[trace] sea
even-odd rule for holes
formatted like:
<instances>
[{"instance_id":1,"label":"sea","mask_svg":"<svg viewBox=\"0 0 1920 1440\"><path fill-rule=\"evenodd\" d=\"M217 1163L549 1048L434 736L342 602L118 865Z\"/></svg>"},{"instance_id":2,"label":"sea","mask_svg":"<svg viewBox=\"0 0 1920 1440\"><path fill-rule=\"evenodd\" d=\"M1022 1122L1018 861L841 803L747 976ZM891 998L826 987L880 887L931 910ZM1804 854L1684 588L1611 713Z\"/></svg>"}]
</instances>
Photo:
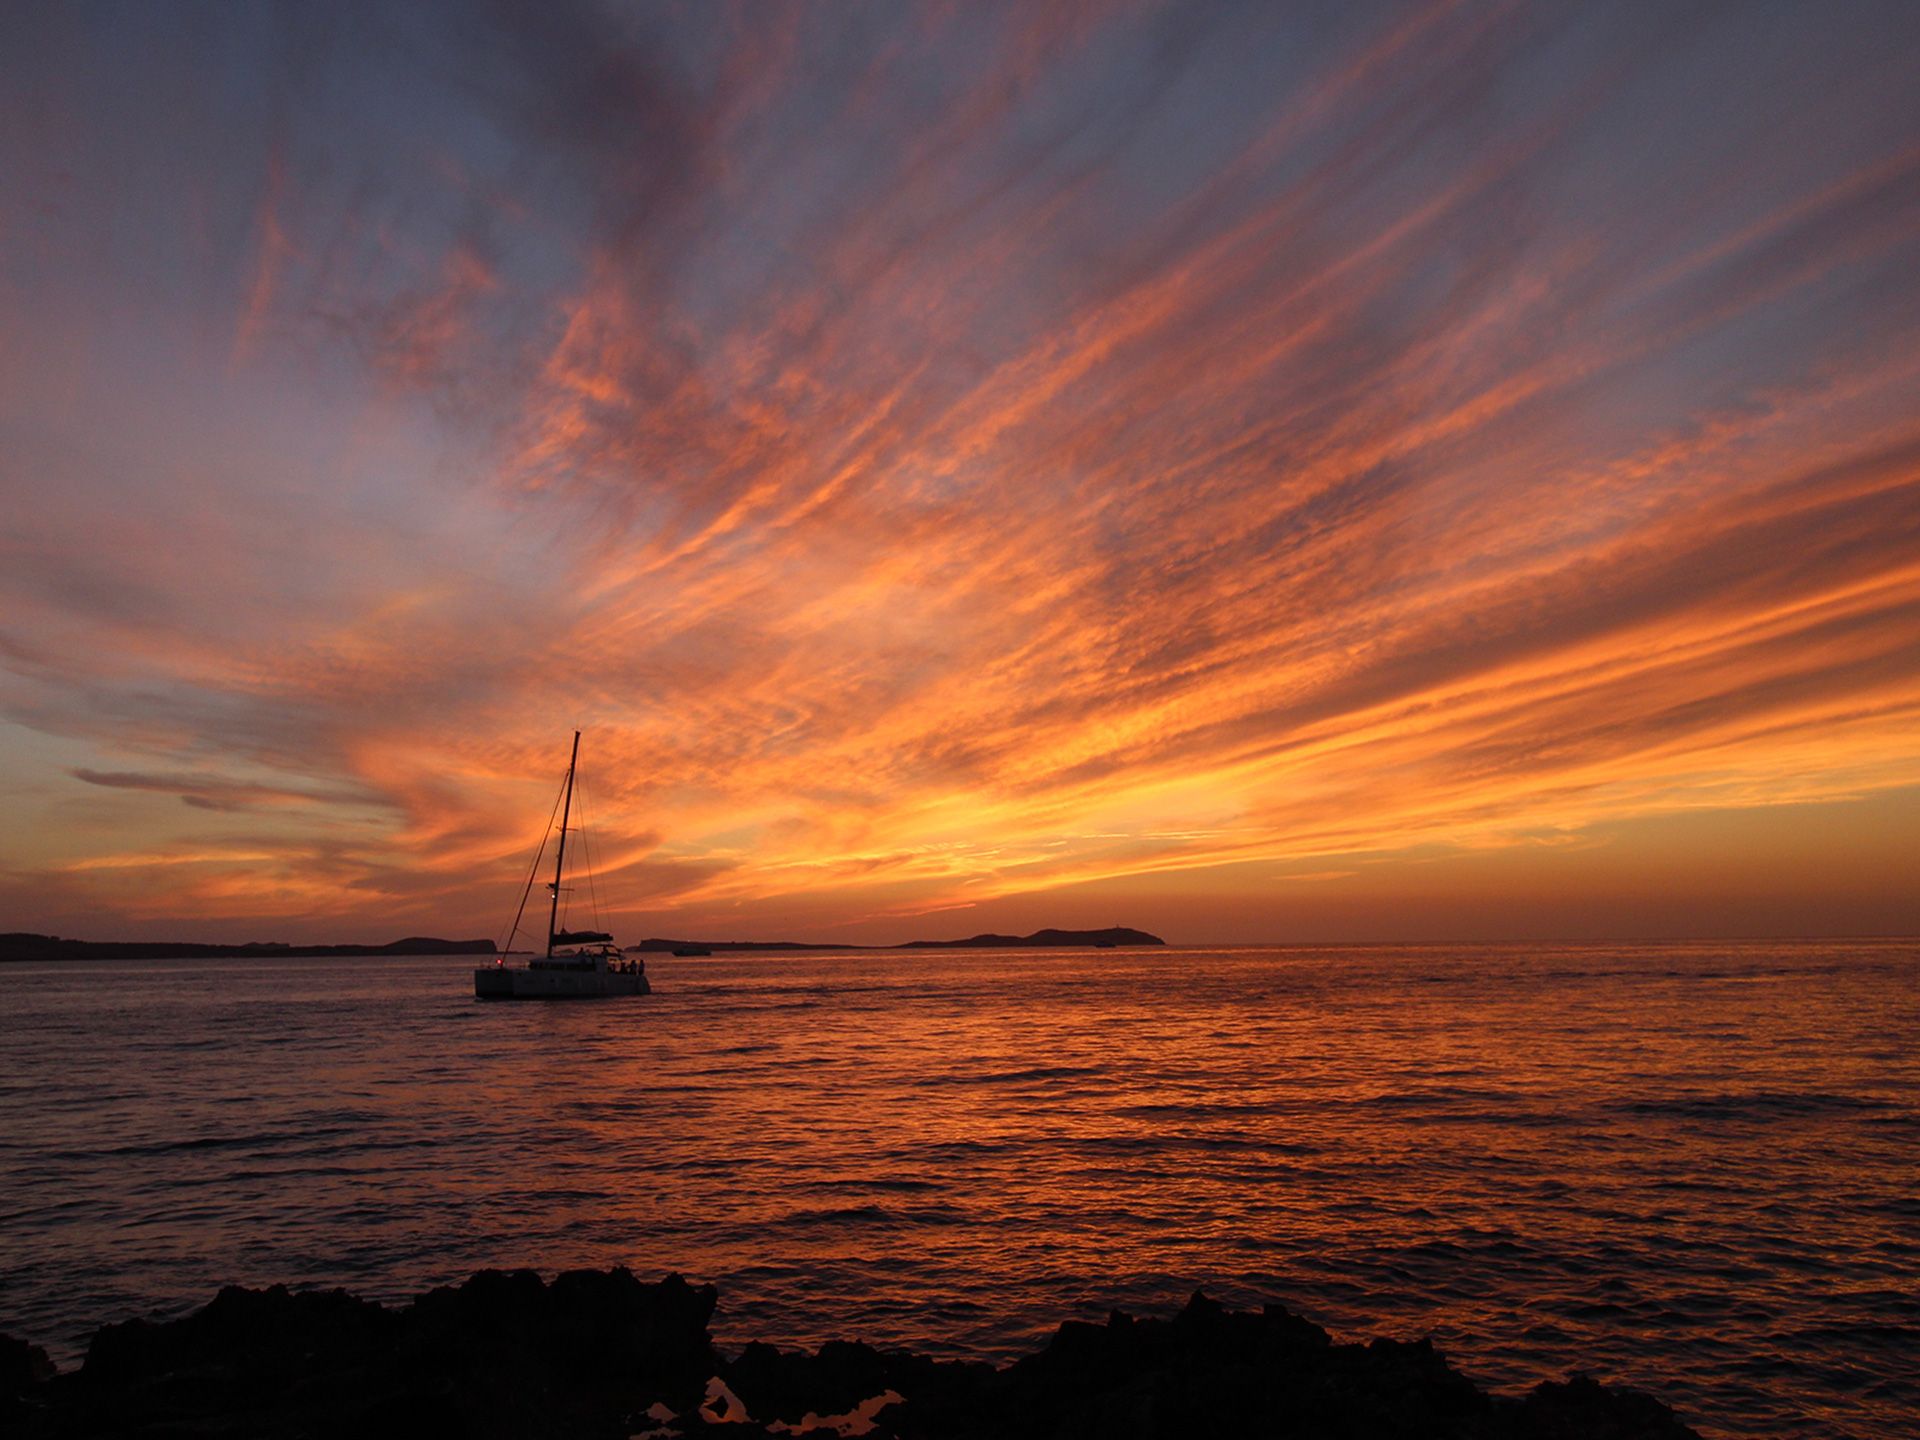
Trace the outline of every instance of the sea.
<instances>
[{"instance_id":1,"label":"sea","mask_svg":"<svg viewBox=\"0 0 1920 1440\"><path fill-rule=\"evenodd\" d=\"M1346 1339L1428 1336L1476 1382L1509 1393L1577 1371L1652 1391L1708 1437L1920 1435L1920 940L749 954L650 958L653 996L593 1003L479 1003L463 958L82 962L0 965L0 1327L74 1364L97 1325L142 1314L184 1315L228 1284L344 1287L389 1302L487 1267L629 1267L645 1279L676 1271L720 1288L716 1339L811 1346L833 1337L999 1361L1037 1346L1062 1319L1173 1312L1197 1289L1241 1307L1279 1301Z\"/></svg>"}]
</instances>

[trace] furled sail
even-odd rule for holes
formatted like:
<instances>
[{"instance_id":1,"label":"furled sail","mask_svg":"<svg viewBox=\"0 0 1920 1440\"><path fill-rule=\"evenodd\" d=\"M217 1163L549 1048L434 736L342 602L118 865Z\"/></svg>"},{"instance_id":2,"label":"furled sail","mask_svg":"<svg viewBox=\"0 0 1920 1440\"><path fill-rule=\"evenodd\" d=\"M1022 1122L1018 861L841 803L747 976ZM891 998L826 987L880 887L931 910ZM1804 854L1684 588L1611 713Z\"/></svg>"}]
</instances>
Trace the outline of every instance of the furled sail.
<instances>
[{"instance_id":1,"label":"furled sail","mask_svg":"<svg viewBox=\"0 0 1920 1440\"><path fill-rule=\"evenodd\" d=\"M590 931L562 931L554 931L551 936L551 943L555 945L611 942L612 937L609 933Z\"/></svg>"}]
</instances>

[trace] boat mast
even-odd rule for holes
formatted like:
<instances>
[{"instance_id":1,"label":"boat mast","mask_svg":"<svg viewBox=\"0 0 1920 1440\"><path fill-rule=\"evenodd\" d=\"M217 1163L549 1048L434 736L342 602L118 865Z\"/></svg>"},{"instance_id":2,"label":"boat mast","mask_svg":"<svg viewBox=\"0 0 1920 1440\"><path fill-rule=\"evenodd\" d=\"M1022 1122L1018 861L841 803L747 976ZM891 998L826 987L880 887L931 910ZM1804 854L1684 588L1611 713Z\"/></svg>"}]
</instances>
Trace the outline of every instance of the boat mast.
<instances>
[{"instance_id":1,"label":"boat mast","mask_svg":"<svg viewBox=\"0 0 1920 1440\"><path fill-rule=\"evenodd\" d=\"M580 735L577 729L573 737L556 859L555 879L552 883L552 905L550 911L549 934L547 953L548 959L553 956L555 927L557 923L557 911L561 888L562 869L570 806Z\"/></svg>"}]
</instances>

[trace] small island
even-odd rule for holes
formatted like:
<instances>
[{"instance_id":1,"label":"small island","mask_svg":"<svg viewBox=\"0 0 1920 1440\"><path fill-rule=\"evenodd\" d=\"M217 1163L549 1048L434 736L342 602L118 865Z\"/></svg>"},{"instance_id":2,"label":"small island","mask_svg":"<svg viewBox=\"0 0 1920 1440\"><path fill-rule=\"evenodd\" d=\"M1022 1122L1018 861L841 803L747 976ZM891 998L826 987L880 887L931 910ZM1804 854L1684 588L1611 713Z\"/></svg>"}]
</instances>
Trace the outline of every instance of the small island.
<instances>
[{"instance_id":1,"label":"small island","mask_svg":"<svg viewBox=\"0 0 1920 1440\"><path fill-rule=\"evenodd\" d=\"M937 940L919 939L892 945L861 945L852 943L780 941L727 941L650 938L627 948L632 951L685 954L763 951L886 951L940 948L1033 948L1056 947L1104 948L1165 946L1163 938L1125 926L1094 930L1043 929L1022 937L985 933L962 939Z\"/></svg>"}]
</instances>

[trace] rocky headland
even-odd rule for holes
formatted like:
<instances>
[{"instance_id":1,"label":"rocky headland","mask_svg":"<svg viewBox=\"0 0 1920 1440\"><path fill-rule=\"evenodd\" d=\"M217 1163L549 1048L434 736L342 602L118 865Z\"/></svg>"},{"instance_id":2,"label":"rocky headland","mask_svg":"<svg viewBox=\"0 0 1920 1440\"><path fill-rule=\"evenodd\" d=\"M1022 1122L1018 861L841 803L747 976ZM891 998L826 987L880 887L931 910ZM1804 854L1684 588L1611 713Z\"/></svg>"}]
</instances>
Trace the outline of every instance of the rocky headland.
<instances>
[{"instance_id":1,"label":"rocky headland","mask_svg":"<svg viewBox=\"0 0 1920 1440\"><path fill-rule=\"evenodd\" d=\"M717 1293L673 1277L651 1285L622 1270L566 1272L547 1284L532 1272L485 1272L392 1310L345 1293L227 1288L201 1311L175 1322L132 1320L97 1331L78 1370L58 1374L35 1346L0 1336L0 1432L30 1440L91 1436L334 1436L604 1437L839 1435L960 1440L960 1436L1103 1440L1276 1436L1315 1440L1676 1440L1696 1434L1653 1398L1576 1376L1517 1397L1490 1396L1458 1373L1428 1341L1343 1344L1281 1306L1235 1313L1198 1294L1173 1319L1138 1319L1115 1312L1105 1325L1065 1322L1041 1349L1003 1368L835 1341L810 1354L753 1343L732 1358L715 1349L708 1329Z\"/></svg>"}]
</instances>

